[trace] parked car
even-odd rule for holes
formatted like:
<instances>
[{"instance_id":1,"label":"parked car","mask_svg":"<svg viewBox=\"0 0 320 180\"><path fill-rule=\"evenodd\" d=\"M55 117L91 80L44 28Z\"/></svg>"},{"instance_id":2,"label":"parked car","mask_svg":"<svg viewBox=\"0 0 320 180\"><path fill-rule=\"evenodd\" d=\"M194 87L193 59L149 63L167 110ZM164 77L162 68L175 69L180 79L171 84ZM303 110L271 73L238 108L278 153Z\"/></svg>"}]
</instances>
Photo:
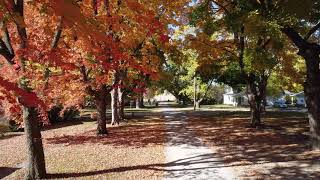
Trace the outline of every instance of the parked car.
<instances>
[{"instance_id":1,"label":"parked car","mask_svg":"<svg viewBox=\"0 0 320 180\"><path fill-rule=\"evenodd\" d=\"M287 108L288 106L288 105L282 102L274 102L273 106L279 108Z\"/></svg>"}]
</instances>

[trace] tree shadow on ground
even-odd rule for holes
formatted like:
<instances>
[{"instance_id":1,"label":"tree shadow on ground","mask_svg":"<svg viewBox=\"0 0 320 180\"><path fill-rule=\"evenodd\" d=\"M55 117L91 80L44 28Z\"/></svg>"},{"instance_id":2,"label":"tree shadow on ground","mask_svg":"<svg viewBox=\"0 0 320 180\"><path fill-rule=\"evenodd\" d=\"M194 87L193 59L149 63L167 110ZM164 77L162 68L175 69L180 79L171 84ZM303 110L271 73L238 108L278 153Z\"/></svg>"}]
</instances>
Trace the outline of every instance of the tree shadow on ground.
<instances>
[{"instance_id":1,"label":"tree shadow on ground","mask_svg":"<svg viewBox=\"0 0 320 180\"><path fill-rule=\"evenodd\" d=\"M94 130L87 131L79 134L71 135L66 135L58 136L50 138L46 138L46 142L49 144L55 144L76 145L89 143L93 143L107 145L120 146L127 147L127 146L139 148L140 147L144 147L150 145L163 145L165 141L164 139L165 135L164 121L157 117L145 117L147 119L142 119L143 117L138 117L126 124L120 126L108 127L109 134L106 136L96 136L96 131Z\"/></svg>"},{"instance_id":2,"label":"tree shadow on ground","mask_svg":"<svg viewBox=\"0 0 320 180\"><path fill-rule=\"evenodd\" d=\"M140 170L144 170L161 171L167 173L167 177L174 178L188 177L189 179L197 178L199 171L205 169L208 171L215 171L215 169L222 166L222 162L218 161L215 157L216 155L212 153L209 153L181 159L167 163L161 163L141 165L130 166L120 167L102 170L93 171L76 173L67 173L49 174L48 177L49 179L62 178L76 178L90 176L101 175L111 173L118 173L130 171ZM219 165L215 167L204 167L200 164L206 164L208 163L216 163ZM189 165L201 165L199 167L195 166L191 168L188 168ZM180 173L171 173L169 172L182 172ZM180 168L185 166L186 168Z\"/></svg>"},{"instance_id":3,"label":"tree shadow on ground","mask_svg":"<svg viewBox=\"0 0 320 180\"><path fill-rule=\"evenodd\" d=\"M9 133L6 134L2 136L0 136L0 140L3 140L15 137L23 135L23 133L19 133L9 134L11 133L7 134Z\"/></svg>"},{"instance_id":4,"label":"tree shadow on ground","mask_svg":"<svg viewBox=\"0 0 320 180\"><path fill-rule=\"evenodd\" d=\"M19 168L4 167L0 167L0 179L1 179L13 173L19 169Z\"/></svg>"},{"instance_id":5,"label":"tree shadow on ground","mask_svg":"<svg viewBox=\"0 0 320 180\"><path fill-rule=\"evenodd\" d=\"M284 163L289 167L271 167L268 173L264 174L260 172L254 173L259 177L265 177L282 178L287 179L308 177L312 179L320 177L320 168L313 172L305 171L309 168L315 168L315 164L320 161L320 152L312 151L309 142L308 134L309 130L308 121L305 114L274 112L267 113L262 117L266 125L266 129L256 129L248 127L249 121L248 112L206 112L205 115L201 113L189 113L189 129L202 138L204 142L218 148L219 155L223 158L225 163L238 166L273 163Z\"/></svg>"},{"instance_id":6,"label":"tree shadow on ground","mask_svg":"<svg viewBox=\"0 0 320 180\"><path fill-rule=\"evenodd\" d=\"M318 170L318 172L308 171L303 170L300 168L296 166L290 166L288 167L275 167L270 170L269 171L266 175L266 173L261 173L259 176L263 179L279 179L279 178L283 179L292 180L292 179L299 180L316 179L318 179L320 178L320 174Z\"/></svg>"}]
</instances>

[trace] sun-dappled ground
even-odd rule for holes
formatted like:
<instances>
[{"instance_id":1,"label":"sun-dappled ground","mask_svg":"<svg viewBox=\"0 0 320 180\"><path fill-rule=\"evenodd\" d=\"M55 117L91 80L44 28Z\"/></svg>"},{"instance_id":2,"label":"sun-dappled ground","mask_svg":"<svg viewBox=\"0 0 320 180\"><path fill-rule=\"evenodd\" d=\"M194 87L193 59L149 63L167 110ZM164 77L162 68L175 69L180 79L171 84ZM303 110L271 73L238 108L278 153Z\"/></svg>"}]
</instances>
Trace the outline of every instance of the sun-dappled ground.
<instances>
[{"instance_id":1,"label":"sun-dappled ground","mask_svg":"<svg viewBox=\"0 0 320 180\"><path fill-rule=\"evenodd\" d=\"M200 166L206 164L216 164L206 168L210 171L218 171L218 169L227 169L240 179L316 179L320 177L320 152L311 150L308 140L308 133L309 129L306 114L299 112L285 112L275 111L266 113L263 117L265 128L261 129L254 129L249 127L249 113L245 107L241 110L230 108L221 109L220 107L207 109L205 107L200 111L193 111L189 108L182 108L178 107L166 108L160 107L153 109L134 110L134 114L126 113L130 118L128 122L123 122L120 126L108 127L109 135L105 137L97 137L95 133L96 122L86 118L79 119L74 121L56 124L42 132L44 145L48 178L53 179L67 178L74 179L162 179L170 169L179 165ZM11 179L23 179L26 158L25 151L25 141L23 133L10 133L0 139L0 178ZM212 152L202 157L182 158L177 161L166 162L164 147L168 145L169 133L175 140L184 139L183 141L174 141L174 145L182 145L191 144L196 147L205 145L211 148ZM93 110L86 110L82 115L87 118ZM166 123L173 122L172 128L166 128ZM184 121L185 125L174 124ZM199 138L202 142L196 143ZM165 113L160 111L169 111Z\"/></svg>"},{"instance_id":2,"label":"sun-dappled ground","mask_svg":"<svg viewBox=\"0 0 320 180\"><path fill-rule=\"evenodd\" d=\"M308 143L308 130L309 132L308 122L305 114L292 112L270 112L263 116L263 120L265 124L265 129L254 129L249 127L249 112L212 111L207 112L203 112L189 113L189 129L202 139L206 144L219 153L219 156L224 159L225 166L234 168L239 174L239 178L268 179L316 179L320 177L320 151L313 151Z\"/></svg>"},{"instance_id":3,"label":"sun-dappled ground","mask_svg":"<svg viewBox=\"0 0 320 180\"><path fill-rule=\"evenodd\" d=\"M95 133L96 123L93 121L77 121L56 125L48 130L42 132L44 141L44 146L46 161L46 166L49 177L53 179L60 178L68 178L99 179L103 178L114 179L157 179L162 177L162 172L153 170L153 165L164 164L164 153L163 149L164 139L164 127L163 122L159 117L153 116L136 116L136 118L117 127L109 127L110 136L102 137L96 137ZM24 170L20 167L24 167L25 157L24 136L18 133L16 136L5 137L0 140L0 170L2 177L6 176L6 179L19 179L23 178Z\"/></svg>"}]
</instances>

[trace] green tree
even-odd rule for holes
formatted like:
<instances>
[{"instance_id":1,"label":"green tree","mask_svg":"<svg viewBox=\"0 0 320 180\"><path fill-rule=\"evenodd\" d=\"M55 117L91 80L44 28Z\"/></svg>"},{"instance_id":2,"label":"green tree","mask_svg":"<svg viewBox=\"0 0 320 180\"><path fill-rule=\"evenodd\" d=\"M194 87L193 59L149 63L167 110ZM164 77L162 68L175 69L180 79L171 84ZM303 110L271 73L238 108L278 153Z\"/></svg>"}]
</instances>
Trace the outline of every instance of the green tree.
<instances>
[{"instance_id":1,"label":"green tree","mask_svg":"<svg viewBox=\"0 0 320 180\"><path fill-rule=\"evenodd\" d=\"M206 57L217 62L221 61L232 62L237 62L239 67L240 73L246 84L246 89L251 111L251 127L257 127L261 126L261 119L260 115L263 108L261 105L264 100L265 102L267 82L272 71L277 65L282 57L286 53L282 51L285 44L284 38L281 32L276 29L277 25L271 21L261 18L255 11L251 11L251 4L246 1L206 1L197 8L202 8L206 6L206 12L199 13L199 11L195 10L198 14L192 16L194 22L199 22L195 25L200 29L197 34L195 47ZM209 26L212 31L207 31Z\"/></svg>"}]
</instances>

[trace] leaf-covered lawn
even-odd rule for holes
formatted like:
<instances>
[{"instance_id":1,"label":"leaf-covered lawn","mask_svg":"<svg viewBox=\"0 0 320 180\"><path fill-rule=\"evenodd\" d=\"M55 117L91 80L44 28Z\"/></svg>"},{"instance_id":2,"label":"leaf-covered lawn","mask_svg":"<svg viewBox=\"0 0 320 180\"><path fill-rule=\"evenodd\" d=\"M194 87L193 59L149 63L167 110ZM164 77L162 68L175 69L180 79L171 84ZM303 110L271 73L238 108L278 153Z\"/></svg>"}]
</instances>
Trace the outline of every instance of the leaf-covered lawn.
<instances>
[{"instance_id":1,"label":"leaf-covered lawn","mask_svg":"<svg viewBox=\"0 0 320 180\"><path fill-rule=\"evenodd\" d=\"M185 111L184 115L188 117L188 130L194 135L201 138L207 146L211 147L223 161L222 167L232 168L241 179L251 178L256 179L317 179L320 175L320 151L312 151L308 143L308 122L305 114L292 112L270 112L262 117L265 124L265 129L255 129L249 128L249 113L244 111L238 112L212 110L208 111ZM66 178L75 179L162 179L164 171L163 167L167 166L164 155L164 147L166 132L164 117L161 113L141 113L127 123L123 123L121 126L108 128L110 134L106 137L95 137L96 122L92 121L77 121L54 125L50 129L43 131L43 135L47 169L50 178L55 179ZM22 167L25 161L24 136L20 133L14 133L0 139L0 178L6 176L6 179L22 179L24 174Z\"/></svg>"},{"instance_id":2,"label":"leaf-covered lawn","mask_svg":"<svg viewBox=\"0 0 320 180\"><path fill-rule=\"evenodd\" d=\"M226 165L234 168L239 174L239 178L276 179L316 179L320 177L320 151L312 151L308 142L308 121L305 114L292 112L270 112L263 116L263 120L266 126L265 129L253 129L248 127L249 123L249 112L212 112L207 112L189 113L190 119L189 124L189 128L207 144L219 152L219 156L223 158Z\"/></svg>"},{"instance_id":3,"label":"leaf-covered lawn","mask_svg":"<svg viewBox=\"0 0 320 180\"><path fill-rule=\"evenodd\" d=\"M153 164L164 164L164 152L163 148L164 140L164 122L157 117L153 116L143 117L139 117L118 127L109 127L110 136L104 137L95 137L96 122L92 121L82 121L65 123L56 125L48 130L42 132L44 143L47 171L49 178L55 179L59 178L96 179L157 179L162 178L162 172L151 169ZM24 172L23 168L26 156L24 146L25 141L24 137L20 132L15 135L5 137L0 140L0 171L3 176L10 174L6 179L20 179L24 177Z\"/></svg>"}]
</instances>

